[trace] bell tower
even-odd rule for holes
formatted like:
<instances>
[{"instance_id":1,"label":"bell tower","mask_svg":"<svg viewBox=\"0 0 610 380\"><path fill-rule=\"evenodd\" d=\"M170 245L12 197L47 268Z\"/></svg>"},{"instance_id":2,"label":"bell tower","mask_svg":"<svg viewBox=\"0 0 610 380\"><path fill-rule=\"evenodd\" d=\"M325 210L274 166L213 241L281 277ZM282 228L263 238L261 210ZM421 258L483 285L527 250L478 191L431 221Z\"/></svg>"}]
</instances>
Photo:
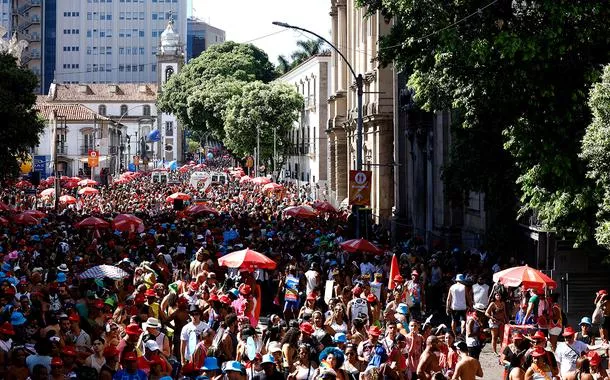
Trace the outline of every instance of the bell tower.
<instances>
[{"instance_id":1,"label":"bell tower","mask_svg":"<svg viewBox=\"0 0 610 380\"><path fill-rule=\"evenodd\" d=\"M160 96L164 90L164 86L171 76L179 72L184 64L185 56L184 45L180 40L180 35L174 31L174 23L173 16L170 14L170 19L163 33L161 34L160 45L157 52L157 72L158 96ZM158 146L157 157L163 158L165 163L175 160L179 161L183 160L185 138L183 129L174 115L163 113L159 113L157 118L158 122L158 127L162 137L161 142Z\"/></svg>"}]
</instances>

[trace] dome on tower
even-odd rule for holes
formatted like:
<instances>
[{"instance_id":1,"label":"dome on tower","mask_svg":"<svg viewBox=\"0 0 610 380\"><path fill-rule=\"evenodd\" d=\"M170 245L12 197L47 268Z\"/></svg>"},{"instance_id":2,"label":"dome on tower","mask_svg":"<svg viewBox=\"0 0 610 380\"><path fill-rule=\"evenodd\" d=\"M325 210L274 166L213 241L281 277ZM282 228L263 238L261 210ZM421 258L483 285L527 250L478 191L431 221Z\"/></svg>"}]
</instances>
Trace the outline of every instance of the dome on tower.
<instances>
[{"instance_id":1,"label":"dome on tower","mask_svg":"<svg viewBox=\"0 0 610 380\"><path fill-rule=\"evenodd\" d=\"M162 32L161 37L161 54L178 54L180 47L180 38L179 34L175 32L173 28L174 22L172 17L168 23L166 29Z\"/></svg>"}]
</instances>

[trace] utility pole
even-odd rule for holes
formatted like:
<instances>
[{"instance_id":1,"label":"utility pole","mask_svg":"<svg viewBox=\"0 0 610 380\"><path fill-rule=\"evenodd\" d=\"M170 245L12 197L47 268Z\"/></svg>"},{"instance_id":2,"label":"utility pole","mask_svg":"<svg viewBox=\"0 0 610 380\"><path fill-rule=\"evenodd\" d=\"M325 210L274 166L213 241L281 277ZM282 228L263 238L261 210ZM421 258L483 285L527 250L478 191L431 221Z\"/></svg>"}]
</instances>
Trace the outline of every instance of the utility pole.
<instances>
[{"instance_id":1,"label":"utility pole","mask_svg":"<svg viewBox=\"0 0 610 380\"><path fill-rule=\"evenodd\" d=\"M57 212L59 208L60 186L60 177L58 171L58 150L59 138L57 122L57 111L53 109L54 136L54 177L55 175L54 182L54 208Z\"/></svg>"},{"instance_id":2,"label":"utility pole","mask_svg":"<svg viewBox=\"0 0 610 380\"><path fill-rule=\"evenodd\" d=\"M277 141L276 133L277 135L277 128L273 128L273 132L274 134L273 139L274 143L273 150L273 175L275 181L277 177L276 169L277 153L276 139Z\"/></svg>"},{"instance_id":3,"label":"utility pole","mask_svg":"<svg viewBox=\"0 0 610 380\"><path fill-rule=\"evenodd\" d=\"M256 156L256 163L255 174L258 178L260 175L260 171L259 173L260 167L260 127L257 127L257 137L256 144L257 142L256 151L255 158Z\"/></svg>"}]
</instances>

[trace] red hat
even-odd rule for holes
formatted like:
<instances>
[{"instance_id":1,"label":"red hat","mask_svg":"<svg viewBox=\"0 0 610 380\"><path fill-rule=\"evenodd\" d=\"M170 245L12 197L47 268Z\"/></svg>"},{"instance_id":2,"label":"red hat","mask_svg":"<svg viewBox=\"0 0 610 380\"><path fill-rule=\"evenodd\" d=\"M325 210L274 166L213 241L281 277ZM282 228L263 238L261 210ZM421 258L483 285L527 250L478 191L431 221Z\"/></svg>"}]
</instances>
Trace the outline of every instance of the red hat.
<instances>
[{"instance_id":1,"label":"red hat","mask_svg":"<svg viewBox=\"0 0 610 380\"><path fill-rule=\"evenodd\" d=\"M540 357L544 355L546 355L546 352L544 348L537 346L531 353L532 357Z\"/></svg>"},{"instance_id":2,"label":"red hat","mask_svg":"<svg viewBox=\"0 0 610 380\"><path fill-rule=\"evenodd\" d=\"M412 276L419 276L419 272L418 274L417 270L413 270L411 273Z\"/></svg>"},{"instance_id":3,"label":"red hat","mask_svg":"<svg viewBox=\"0 0 610 380\"><path fill-rule=\"evenodd\" d=\"M142 294L140 293L136 295L134 300L135 304L141 304L145 302L146 300L144 294Z\"/></svg>"},{"instance_id":4,"label":"red hat","mask_svg":"<svg viewBox=\"0 0 610 380\"><path fill-rule=\"evenodd\" d=\"M125 328L125 333L128 335L140 335L142 332L142 330L137 323L132 323Z\"/></svg>"},{"instance_id":5,"label":"red hat","mask_svg":"<svg viewBox=\"0 0 610 380\"><path fill-rule=\"evenodd\" d=\"M157 294L154 289L147 289L145 293L145 296L148 297L157 297Z\"/></svg>"},{"instance_id":6,"label":"red hat","mask_svg":"<svg viewBox=\"0 0 610 380\"><path fill-rule=\"evenodd\" d=\"M219 301L218 295L215 293L211 293L208 298L209 301Z\"/></svg>"},{"instance_id":7,"label":"red hat","mask_svg":"<svg viewBox=\"0 0 610 380\"><path fill-rule=\"evenodd\" d=\"M250 295L251 291L252 290L250 286L246 284L241 284L239 287L239 292L243 295Z\"/></svg>"},{"instance_id":8,"label":"red hat","mask_svg":"<svg viewBox=\"0 0 610 380\"><path fill-rule=\"evenodd\" d=\"M404 281L403 277L399 274L397 274L396 276L395 274L393 281L396 282L400 283L404 282Z\"/></svg>"},{"instance_id":9,"label":"red hat","mask_svg":"<svg viewBox=\"0 0 610 380\"><path fill-rule=\"evenodd\" d=\"M587 356L589 360L590 365L596 366L600 364L601 362L601 356L595 351L589 351L587 354Z\"/></svg>"},{"instance_id":10,"label":"red hat","mask_svg":"<svg viewBox=\"0 0 610 380\"><path fill-rule=\"evenodd\" d=\"M96 299L94 306L99 309L105 308L104 307L105 305L103 300L99 299L97 301Z\"/></svg>"},{"instance_id":11,"label":"red hat","mask_svg":"<svg viewBox=\"0 0 610 380\"><path fill-rule=\"evenodd\" d=\"M58 367L60 367L64 365L63 360L61 358L57 357L53 357L51 361L51 366Z\"/></svg>"},{"instance_id":12,"label":"red hat","mask_svg":"<svg viewBox=\"0 0 610 380\"><path fill-rule=\"evenodd\" d=\"M300 331L308 335L312 335L314 332L315 331L312 325L308 322L302 322L299 327Z\"/></svg>"},{"instance_id":13,"label":"red hat","mask_svg":"<svg viewBox=\"0 0 610 380\"><path fill-rule=\"evenodd\" d=\"M373 303L377 301L377 297L373 294L372 293L367 296L367 300L369 303Z\"/></svg>"},{"instance_id":14,"label":"red hat","mask_svg":"<svg viewBox=\"0 0 610 380\"><path fill-rule=\"evenodd\" d=\"M570 326L568 326L564 329L563 336L565 337L574 335L575 333L574 329Z\"/></svg>"},{"instance_id":15,"label":"red hat","mask_svg":"<svg viewBox=\"0 0 610 380\"><path fill-rule=\"evenodd\" d=\"M111 346L106 346L103 352L104 357L106 358L113 357L117 357L119 354L120 353L115 347Z\"/></svg>"},{"instance_id":16,"label":"red hat","mask_svg":"<svg viewBox=\"0 0 610 380\"><path fill-rule=\"evenodd\" d=\"M607 291L604 289L600 290L596 293L599 295L607 295Z\"/></svg>"},{"instance_id":17,"label":"red hat","mask_svg":"<svg viewBox=\"0 0 610 380\"><path fill-rule=\"evenodd\" d=\"M317 295L313 292L312 292L308 294L307 299L308 300L315 301L317 299Z\"/></svg>"},{"instance_id":18,"label":"red hat","mask_svg":"<svg viewBox=\"0 0 610 380\"><path fill-rule=\"evenodd\" d=\"M72 322L80 322L80 317L77 313L73 313L69 316L69 320Z\"/></svg>"},{"instance_id":19,"label":"red hat","mask_svg":"<svg viewBox=\"0 0 610 380\"><path fill-rule=\"evenodd\" d=\"M123 355L123 361L137 361L137 355L135 352L131 351L126 353Z\"/></svg>"},{"instance_id":20,"label":"red hat","mask_svg":"<svg viewBox=\"0 0 610 380\"><path fill-rule=\"evenodd\" d=\"M197 291L199 289L199 285L198 283L193 281L194 282L190 282L189 287L190 290Z\"/></svg>"},{"instance_id":21,"label":"red hat","mask_svg":"<svg viewBox=\"0 0 610 380\"><path fill-rule=\"evenodd\" d=\"M381 330L378 326L374 325L368 329L368 334L375 336L380 336L381 334Z\"/></svg>"},{"instance_id":22,"label":"red hat","mask_svg":"<svg viewBox=\"0 0 610 380\"><path fill-rule=\"evenodd\" d=\"M185 297L181 296L178 299L178 303L179 307L180 305L185 306L183 305L188 305L188 301Z\"/></svg>"},{"instance_id":23,"label":"red hat","mask_svg":"<svg viewBox=\"0 0 610 380\"><path fill-rule=\"evenodd\" d=\"M72 346L65 346L62 350L62 354L67 356L76 357L77 355L76 349Z\"/></svg>"},{"instance_id":24,"label":"red hat","mask_svg":"<svg viewBox=\"0 0 610 380\"><path fill-rule=\"evenodd\" d=\"M224 294L219 297L219 300L221 303L230 305L232 302L228 296L229 295Z\"/></svg>"},{"instance_id":25,"label":"red hat","mask_svg":"<svg viewBox=\"0 0 610 380\"><path fill-rule=\"evenodd\" d=\"M546 338L544 334L541 330L538 330L531 338L531 339L536 340L545 340Z\"/></svg>"},{"instance_id":26,"label":"red hat","mask_svg":"<svg viewBox=\"0 0 610 380\"><path fill-rule=\"evenodd\" d=\"M361 288L358 286L357 286L352 289L352 291L353 295L358 296L362 293L362 288Z\"/></svg>"},{"instance_id":27,"label":"red hat","mask_svg":"<svg viewBox=\"0 0 610 380\"><path fill-rule=\"evenodd\" d=\"M15 332L12 325L8 322L6 322L1 325L0 326L0 333L7 335L15 335Z\"/></svg>"}]
</instances>

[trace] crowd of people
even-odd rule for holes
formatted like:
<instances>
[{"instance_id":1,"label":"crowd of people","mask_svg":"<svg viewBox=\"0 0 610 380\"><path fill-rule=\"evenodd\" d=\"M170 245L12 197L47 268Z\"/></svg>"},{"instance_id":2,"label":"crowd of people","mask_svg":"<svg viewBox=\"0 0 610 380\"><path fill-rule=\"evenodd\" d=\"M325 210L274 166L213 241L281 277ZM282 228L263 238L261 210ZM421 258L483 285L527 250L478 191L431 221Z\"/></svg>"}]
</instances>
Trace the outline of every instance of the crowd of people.
<instances>
[{"instance_id":1,"label":"crowd of people","mask_svg":"<svg viewBox=\"0 0 610 380\"><path fill-rule=\"evenodd\" d=\"M417 237L397 246L390 246L381 233L376 236L383 254L349 253L340 248L351 232L344 213L324 212L311 218L287 217L281 212L288 206L312 202L299 188L287 183L280 192L264 192L259 185L238 180L213 185L204 191L188 185L188 173L169 183L153 183L148 175L132 176L128 182L99 188L99 194L79 197L76 189L62 191L78 200L55 211L37 195L28 195L13 186L2 189L4 224L0 238L0 378L9 380L76 379L286 379L297 380L322 379L472 379L485 377L478 357L488 341L508 379L608 379L602 353L607 350L610 304L606 291L598 292L593 319L584 317L576 329L569 325L555 295L545 288L509 288L491 283L492 273L517 264L514 259L503 260L484 250L454 250L430 252ZM277 269L229 268L218 265L217 258L248 247L276 261ZM74 224L89 215L111 221L119 213L131 213L143 220L143 231L81 228ZM168 195L180 191L190 196L192 203L203 201L216 211L209 214L192 215L167 201ZM78 275L95 265L113 265L127 274L119 279L105 277L85 279ZM38 207L42 213L35 223L21 224L10 220L16 213ZM225 171L226 162L210 160L209 167ZM600 339L595 337L590 326L600 324ZM512 326L509 339L505 338L505 326Z\"/></svg>"}]
</instances>

